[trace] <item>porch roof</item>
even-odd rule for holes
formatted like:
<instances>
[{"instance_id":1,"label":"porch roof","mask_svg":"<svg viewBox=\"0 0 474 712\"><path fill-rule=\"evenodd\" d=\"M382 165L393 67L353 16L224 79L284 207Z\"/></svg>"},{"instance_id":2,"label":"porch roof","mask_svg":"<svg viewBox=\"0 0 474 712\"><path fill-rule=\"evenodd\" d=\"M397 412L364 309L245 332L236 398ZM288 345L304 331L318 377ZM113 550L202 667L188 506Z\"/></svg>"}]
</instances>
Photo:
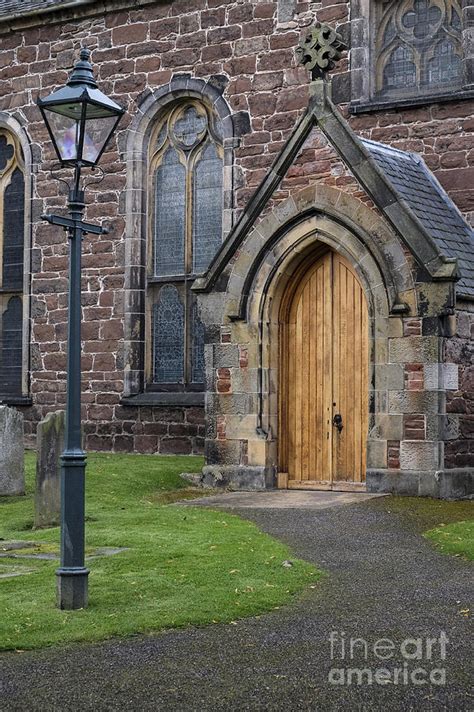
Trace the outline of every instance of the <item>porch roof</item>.
<instances>
[{"instance_id":1,"label":"porch roof","mask_svg":"<svg viewBox=\"0 0 474 712\"><path fill-rule=\"evenodd\" d=\"M459 293L474 295L474 231L468 224L452 200L418 154L407 152L376 142L365 139L360 140L368 150L380 168L388 178L399 195L399 199L404 201L417 217L439 247L442 254L458 259L458 265L461 276L457 288Z\"/></svg>"}]
</instances>

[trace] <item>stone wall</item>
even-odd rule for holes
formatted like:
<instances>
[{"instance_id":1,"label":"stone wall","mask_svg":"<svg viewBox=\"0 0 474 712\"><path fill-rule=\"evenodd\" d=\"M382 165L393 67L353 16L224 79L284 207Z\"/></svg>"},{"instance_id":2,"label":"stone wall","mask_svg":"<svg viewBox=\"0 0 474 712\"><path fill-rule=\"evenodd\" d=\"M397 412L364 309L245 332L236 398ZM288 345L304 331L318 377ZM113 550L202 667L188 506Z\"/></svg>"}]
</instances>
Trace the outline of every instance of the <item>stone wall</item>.
<instances>
[{"instance_id":1,"label":"stone wall","mask_svg":"<svg viewBox=\"0 0 474 712\"><path fill-rule=\"evenodd\" d=\"M233 112L248 112L251 128L234 151L235 208L242 210L285 142L307 103L308 74L295 64L294 50L301 28L316 20L333 23L349 41L349 3L335 0L296 3L293 20L278 22L277 1L177 0L173 3L117 0L104 15L102 2L46 15L39 26L36 18L24 18L0 27L2 74L0 81L0 114L15 116L31 139L34 159L33 174L30 385L33 407L24 408L26 433L33 436L37 422L48 413L65 407L66 322L68 243L63 231L40 222L41 213L64 209L67 200L61 183L52 177L53 151L34 101L65 82L82 43L90 48L100 88L127 108L120 131L100 161L106 177L86 190L86 220L108 219L112 232L103 236L86 235L83 244L83 415L88 448L126 449L195 452L200 448L202 421L195 410L122 406L121 399L124 388L124 341L125 201L126 174L124 157L116 147L125 145L124 135L146 93L167 84L175 74L185 72L223 86L223 96ZM473 210L474 198L472 135L474 128L471 105L466 101L350 117L352 127L368 137L421 153L464 213ZM327 160L327 148L316 140L305 151L275 198L282 201L291 191L311 184L316 176L325 183L349 190L351 177ZM349 117L350 84L347 58L340 63L334 81L335 97L344 113Z\"/></svg>"},{"instance_id":2,"label":"stone wall","mask_svg":"<svg viewBox=\"0 0 474 712\"><path fill-rule=\"evenodd\" d=\"M457 315L455 334L444 342L444 360L450 364L458 371L458 380L456 389L450 392L447 397L446 409L447 415L447 441L445 445L445 452L444 465L448 469L472 467L474 462L474 304L461 303Z\"/></svg>"}]
</instances>

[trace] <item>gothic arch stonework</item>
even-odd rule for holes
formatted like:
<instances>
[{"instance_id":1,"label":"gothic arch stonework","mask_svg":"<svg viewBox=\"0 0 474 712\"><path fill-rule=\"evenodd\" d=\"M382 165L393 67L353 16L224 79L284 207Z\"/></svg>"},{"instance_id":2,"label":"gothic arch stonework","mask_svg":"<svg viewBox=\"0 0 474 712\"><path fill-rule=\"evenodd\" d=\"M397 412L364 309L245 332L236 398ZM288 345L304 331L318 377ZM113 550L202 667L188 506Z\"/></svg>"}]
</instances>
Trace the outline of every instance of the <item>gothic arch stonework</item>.
<instances>
[{"instance_id":1,"label":"gothic arch stonework","mask_svg":"<svg viewBox=\"0 0 474 712\"><path fill-rule=\"evenodd\" d=\"M32 188L33 178L37 170L37 165L40 161L40 150L38 146L31 143L27 130L27 121L21 113L17 112L15 116L5 112L0 112L0 129L4 129L12 135L21 149L22 155L22 170L24 177L24 268L22 311L23 334L22 339L22 396L8 402L20 405L29 405L29 372L30 350L30 311L32 227Z\"/></svg>"},{"instance_id":2,"label":"gothic arch stonework","mask_svg":"<svg viewBox=\"0 0 474 712\"><path fill-rule=\"evenodd\" d=\"M234 209L233 202L233 150L239 141L239 136L249 130L249 118L241 112L233 115L227 103L222 96L222 89L217 81L206 81L183 74L173 76L169 83L153 91L149 91L142 97L130 126L118 139L121 155L127 166L127 184L123 200L123 211L125 215L125 249L124 362L125 377L124 396L129 397L140 393L143 389L144 317L145 272L146 268L146 225L148 178L148 148L151 135L158 119L173 104L187 98L196 99L204 103L220 122L224 152L224 200L223 235L227 235L232 226Z\"/></svg>"},{"instance_id":3,"label":"gothic arch stonework","mask_svg":"<svg viewBox=\"0 0 474 712\"><path fill-rule=\"evenodd\" d=\"M201 309L207 329L207 425L205 482L244 489L276 486L279 436L278 407L279 375L279 311L284 294L304 261L328 248L344 257L353 267L365 292L369 313L369 426L367 436L367 486L374 491L388 489L393 481L404 483L400 470L405 470L413 492L427 493L436 491L435 473L442 467L441 423L445 397L438 383L431 386L433 391L413 394L406 390L406 362L421 360L426 373L438 370L441 342L438 334L423 336L411 344L406 337L407 325L423 313L419 285L415 284L413 266L399 239L381 215L358 199L332 187L318 185L299 191L276 207L249 232L229 266L226 286L200 296ZM403 442L407 424L420 407L426 410L430 429L429 442ZM449 299L450 283L432 284L435 303Z\"/></svg>"}]
</instances>

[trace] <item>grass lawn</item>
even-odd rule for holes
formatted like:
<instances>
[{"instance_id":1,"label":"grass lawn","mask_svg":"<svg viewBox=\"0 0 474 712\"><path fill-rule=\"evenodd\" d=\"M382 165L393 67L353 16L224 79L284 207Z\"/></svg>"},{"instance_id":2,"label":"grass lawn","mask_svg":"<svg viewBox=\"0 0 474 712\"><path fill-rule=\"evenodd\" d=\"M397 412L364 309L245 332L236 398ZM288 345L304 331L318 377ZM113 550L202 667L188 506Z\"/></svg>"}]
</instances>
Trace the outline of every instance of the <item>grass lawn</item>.
<instances>
[{"instance_id":1,"label":"grass lawn","mask_svg":"<svg viewBox=\"0 0 474 712\"><path fill-rule=\"evenodd\" d=\"M474 520L469 521L461 521L447 525L443 524L433 529L426 532L425 536L434 542L439 549L444 553L462 557L470 560L474 560Z\"/></svg>"},{"instance_id":2,"label":"grass lawn","mask_svg":"<svg viewBox=\"0 0 474 712\"><path fill-rule=\"evenodd\" d=\"M287 547L236 516L200 508L169 506L168 502L194 494L178 473L197 471L202 465L201 458L128 455L88 454L86 544L90 552L96 547L129 547L129 551L89 560L89 608L81 611L60 611L55 606L55 561L0 558L0 573L27 568L28 574L12 578L0 578L0 649L26 649L76 641L90 641L193 624L198 625L228 621L260 613L286 603L292 595L317 579L320 574L312 565L293 558ZM27 453L27 497L0 498L0 539L39 542L44 551L59 547L59 528L33 530L34 453ZM283 567L281 562L291 557L293 567Z\"/></svg>"}]
</instances>

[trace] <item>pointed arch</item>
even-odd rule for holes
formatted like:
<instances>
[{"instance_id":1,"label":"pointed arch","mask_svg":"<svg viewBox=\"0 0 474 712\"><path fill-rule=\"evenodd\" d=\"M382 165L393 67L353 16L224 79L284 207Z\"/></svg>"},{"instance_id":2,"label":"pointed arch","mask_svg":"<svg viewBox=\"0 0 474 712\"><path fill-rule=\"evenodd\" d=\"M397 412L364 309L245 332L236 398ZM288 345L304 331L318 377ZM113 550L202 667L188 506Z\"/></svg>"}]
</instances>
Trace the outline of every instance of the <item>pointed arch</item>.
<instances>
[{"instance_id":1,"label":"pointed arch","mask_svg":"<svg viewBox=\"0 0 474 712\"><path fill-rule=\"evenodd\" d=\"M20 113L15 117L0 111L0 141L3 137L5 152L0 171L0 250L1 254L0 283L2 290L0 305L1 368L3 375L0 384L0 401L14 405L29 404L30 303L32 226L31 215L32 180L34 170L33 159L34 150L26 130L26 122Z\"/></svg>"},{"instance_id":2,"label":"pointed arch","mask_svg":"<svg viewBox=\"0 0 474 712\"><path fill-rule=\"evenodd\" d=\"M203 190L220 187L223 201L222 220L222 237L226 236L232 227L234 210L233 201L233 149L238 143L238 136L249 128L249 121L242 114L232 115L230 109L222 95L224 77L211 79L207 82L187 75L175 75L168 84L143 96L130 126L119 138L119 146L127 166L127 186L123 199L123 209L126 219L125 264L125 332L124 355L125 376L124 397L141 394L145 386L145 359L147 332L150 339L150 332L146 325L146 313L145 298L148 250L147 241L148 223L151 207L149 201L149 166L151 141L158 141L157 148L162 136L157 129L163 116L171 116L175 107L195 103L204 107L214 126L223 150L223 156L219 158L223 165L222 178L218 186L208 179L213 157L197 150L195 170L200 180L199 187ZM195 249L196 261L191 257L193 270L209 259L209 250L214 250L213 238L204 250ZM186 340L193 354L200 342L191 335L199 328L191 325L187 330ZM187 308L191 316L195 312L190 302ZM195 210L190 217L199 220L200 216ZM191 366L189 372L196 375L197 370ZM196 195L191 195L190 204ZM194 236L193 247L197 243ZM161 170L157 162L157 171Z\"/></svg>"}]
</instances>

